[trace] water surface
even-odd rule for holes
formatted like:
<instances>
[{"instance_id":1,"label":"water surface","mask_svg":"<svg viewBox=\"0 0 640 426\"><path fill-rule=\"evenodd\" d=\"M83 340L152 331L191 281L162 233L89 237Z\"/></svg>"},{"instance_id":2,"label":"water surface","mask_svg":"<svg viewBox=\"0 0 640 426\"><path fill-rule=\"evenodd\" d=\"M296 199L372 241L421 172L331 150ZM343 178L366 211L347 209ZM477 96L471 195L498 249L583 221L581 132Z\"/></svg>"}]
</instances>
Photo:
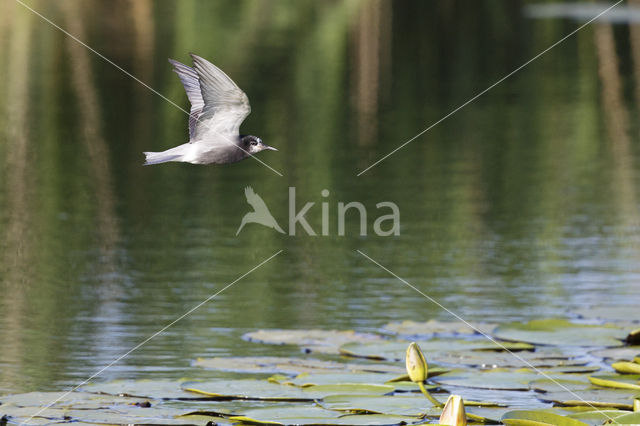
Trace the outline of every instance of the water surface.
<instances>
[{"instance_id":1,"label":"water surface","mask_svg":"<svg viewBox=\"0 0 640 426\"><path fill-rule=\"evenodd\" d=\"M0 105L3 112L0 151L0 393L66 389L78 383L281 249L282 253L103 373L101 379L201 377L207 373L190 365L198 356L284 354L291 349L252 344L239 339L248 330L276 327L373 330L392 320L453 319L445 312L355 251L361 250L468 321L521 321L540 316L571 316L573 309L602 306L639 304L640 253L637 102L640 77L640 26L606 22L588 27L364 174L358 173L577 27L580 22L562 18L530 19L524 13L527 2L509 2L507 9L490 2L292 1L33 1L31 6L182 107L189 107L180 82L165 59L170 57L187 63L190 50L212 61L230 75L250 97L253 111L241 129L280 149L259 157L284 175L280 177L252 159L224 167L171 164L142 168L142 151L167 149L187 140L186 115L15 2L4 2L0 19ZM251 185L264 199L276 219L287 228L289 187L296 187L298 203L316 202L307 217L317 233L321 228L321 202L329 205L330 236L308 236L300 227L294 237L252 224L235 236L241 218L249 209L242 190ZM372 232L377 202L394 201L401 211L401 236L379 237ZM354 215L346 222L346 236L337 236L337 204L352 201L363 202L369 214L368 236L361 236Z\"/></svg>"}]
</instances>

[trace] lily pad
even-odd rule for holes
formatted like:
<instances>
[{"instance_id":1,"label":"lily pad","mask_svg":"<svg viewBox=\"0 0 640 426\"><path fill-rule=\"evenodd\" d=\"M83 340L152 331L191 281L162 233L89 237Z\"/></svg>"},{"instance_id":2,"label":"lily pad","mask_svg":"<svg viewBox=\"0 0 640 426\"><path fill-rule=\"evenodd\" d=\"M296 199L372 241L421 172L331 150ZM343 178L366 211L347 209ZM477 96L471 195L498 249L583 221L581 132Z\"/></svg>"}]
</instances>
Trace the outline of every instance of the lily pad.
<instances>
[{"instance_id":1,"label":"lily pad","mask_svg":"<svg viewBox=\"0 0 640 426\"><path fill-rule=\"evenodd\" d=\"M614 306L601 305L595 306L591 306L587 308L581 308L572 310L572 312L583 318L590 319L598 319L603 321L640 322L640 318L638 318L638 306L634 304L632 305L622 305L618 304Z\"/></svg>"},{"instance_id":2,"label":"lily pad","mask_svg":"<svg viewBox=\"0 0 640 426\"><path fill-rule=\"evenodd\" d=\"M393 386L395 392L404 393L402 392L420 393L419 387L416 383L409 381L391 381L386 383ZM436 385L424 384L425 389L430 390L428 391L434 390L440 387Z\"/></svg>"},{"instance_id":3,"label":"lily pad","mask_svg":"<svg viewBox=\"0 0 640 426\"><path fill-rule=\"evenodd\" d=\"M477 339L472 341L459 339L433 339L417 342L429 362L440 353L454 353L465 350L482 351L503 351L505 348L512 351L533 350L534 346L524 343L505 342L504 347L485 339ZM374 343L348 343L341 346L339 350L341 354L347 356L377 360L383 360L399 362L404 360L405 354L407 347L407 342L401 341L385 341Z\"/></svg>"},{"instance_id":4,"label":"lily pad","mask_svg":"<svg viewBox=\"0 0 640 426\"><path fill-rule=\"evenodd\" d=\"M617 424L636 425L640 424L640 412L632 412L616 417L612 420L605 422L605 424Z\"/></svg>"},{"instance_id":5,"label":"lily pad","mask_svg":"<svg viewBox=\"0 0 640 426\"><path fill-rule=\"evenodd\" d=\"M120 395L144 398L161 399L202 399L202 396L198 396L185 392L181 387L179 381L165 380L120 380L107 383L91 383L84 386L80 389L86 392L101 393L112 395Z\"/></svg>"},{"instance_id":6,"label":"lily pad","mask_svg":"<svg viewBox=\"0 0 640 426\"><path fill-rule=\"evenodd\" d=\"M461 322L445 322L432 319L426 322L418 322L407 320L400 322L391 322L382 327L384 331L394 334L413 337L420 336L429 336L442 334L447 335L475 335L479 334L477 330L481 331L488 334L496 327L496 324L477 323L471 324L473 327Z\"/></svg>"},{"instance_id":7,"label":"lily pad","mask_svg":"<svg viewBox=\"0 0 640 426\"><path fill-rule=\"evenodd\" d=\"M620 347L601 349L592 351L589 353L593 356L607 360L612 360L616 361L621 360L627 360L632 359L640 354L640 346L631 346L627 347Z\"/></svg>"},{"instance_id":8,"label":"lily pad","mask_svg":"<svg viewBox=\"0 0 640 426\"><path fill-rule=\"evenodd\" d=\"M254 342L281 345L288 344L297 345L303 347L306 352L327 353L338 353L338 348L342 345L349 342L379 342L384 340L381 336L370 333L360 333L353 331L323 330L300 330L272 329L270 330L260 330L243 335L244 339Z\"/></svg>"},{"instance_id":9,"label":"lily pad","mask_svg":"<svg viewBox=\"0 0 640 426\"><path fill-rule=\"evenodd\" d=\"M618 410L596 410L570 414L568 416L575 419L585 422L593 426L602 425L606 421L616 418L629 413L628 411Z\"/></svg>"},{"instance_id":10,"label":"lily pad","mask_svg":"<svg viewBox=\"0 0 640 426\"><path fill-rule=\"evenodd\" d=\"M636 390L640 390L640 375L595 375L589 377L589 380L595 385L599 386L616 388Z\"/></svg>"},{"instance_id":11,"label":"lily pad","mask_svg":"<svg viewBox=\"0 0 640 426\"><path fill-rule=\"evenodd\" d=\"M330 395L344 394L357 395L382 395L391 393L395 390L394 386L381 384L360 384L342 383L340 384L330 384L309 386L302 389L304 393L311 396L315 399L322 399Z\"/></svg>"},{"instance_id":12,"label":"lily pad","mask_svg":"<svg viewBox=\"0 0 640 426\"><path fill-rule=\"evenodd\" d=\"M361 413L375 413L390 414L408 416L416 416L439 417L442 411L440 408L432 407L423 395L404 395L382 396L356 395L334 395L326 397L321 404L324 407L331 410ZM494 407L498 405L490 402L470 401L464 401L465 407L476 407L480 406L485 407Z\"/></svg>"},{"instance_id":13,"label":"lily pad","mask_svg":"<svg viewBox=\"0 0 640 426\"><path fill-rule=\"evenodd\" d=\"M194 419L180 418L184 410L174 408L158 406L147 408L129 404L116 404L110 405L105 403L103 407L90 409L84 408L48 408L40 412L41 407L33 406L29 407L23 406L4 405L0 406L0 417L5 414L12 423L23 423L28 421L29 424L47 424L65 422L73 422L73 424L86 423L112 424L116 425L127 424L187 425L194 424ZM37 412L37 416L30 420L28 419ZM38 404L38 400L34 400L33 404ZM42 405L50 402L41 401Z\"/></svg>"},{"instance_id":14,"label":"lily pad","mask_svg":"<svg viewBox=\"0 0 640 426\"><path fill-rule=\"evenodd\" d=\"M430 360L440 364L456 365L480 368L555 368L559 372L574 372L597 371L599 367L583 367L587 361L579 359L569 359L568 355L564 354L555 348L547 347L540 347L533 352L527 351L522 351L515 353L480 351L469 351L469 350L450 352L438 352L430 354Z\"/></svg>"},{"instance_id":15,"label":"lily pad","mask_svg":"<svg viewBox=\"0 0 640 426\"><path fill-rule=\"evenodd\" d=\"M371 396L369 395L335 395L329 396L322 401L321 405L326 409L338 411L365 414L389 414L418 417L423 414L429 413L434 417L440 415L441 409L430 407L429 403L424 396L420 395Z\"/></svg>"},{"instance_id":16,"label":"lily pad","mask_svg":"<svg viewBox=\"0 0 640 426\"><path fill-rule=\"evenodd\" d=\"M286 381L286 384L291 384L300 387L307 387L316 385L337 384L383 384L398 377L392 374L368 373L337 373L315 374L309 374L303 373L295 378Z\"/></svg>"},{"instance_id":17,"label":"lily pad","mask_svg":"<svg viewBox=\"0 0 640 426\"><path fill-rule=\"evenodd\" d=\"M433 381L444 386L451 384L457 386L481 389L506 390L515 391L529 391L529 382L543 377L538 372L528 369L512 370L500 369L498 370L470 371L456 371L437 377Z\"/></svg>"},{"instance_id":18,"label":"lily pad","mask_svg":"<svg viewBox=\"0 0 640 426\"><path fill-rule=\"evenodd\" d=\"M542 345L573 346L621 346L626 336L625 330L613 324L601 325L575 324L564 319L543 319L541 320L533 320L527 323L513 323L497 327L494 331L494 335L502 339Z\"/></svg>"},{"instance_id":19,"label":"lily pad","mask_svg":"<svg viewBox=\"0 0 640 426\"><path fill-rule=\"evenodd\" d=\"M562 406L582 406L594 408L608 408L631 409L635 392L622 389L606 388L593 386L587 379L576 379L570 380L558 378L554 381L547 379L541 379L530 382L530 387L537 392L537 396L541 401L553 403Z\"/></svg>"},{"instance_id":20,"label":"lily pad","mask_svg":"<svg viewBox=\"0 0 640 426\"><path fill-rule=\"evenodd\" d=\"M234 421L240 421L244 424L269 425L341 425L399 425L416 422L418 419L414 417L383 415L345 415L339 412L327 410L317 407L300 407L293 406L289 407L267 407L259 409L250 410L242 416L229 418Z\"/></svg>"},{"instance_id":21,"label":"lily pad","mask_svg":"<svg viewBox=\"0 0 640 426\"><path fill-rule=\"evenodd\" d=\"M517 410L506 413L501 419L504 424L511 426L588 426L588 424L573 418L544 411L526 410Z\"/></svg>"},{"instance_id":22,"label":"lily pad","mask_svg":"<svg viewBox=\"0 0 640 426\"><path fill-rule=\"evenodd\" d=\"M225 371L253 373L267 373L274 374L279 373L293 375L307 372L312 373L318 372L318 373L338 371L355 371L402 374L407 370L401 365L374 363L367 364L361 363L349 363L303 358L273 357L219 357L215 358L198 358L193 364L202 367Z\"/></svg>"},{"instance_id":23,"label":"lily pad","mask_svg":"<svg viewBox=\"0 0 640 426\"><path fill-rule=\"evenodd\" d=\"M244 379L238 380L219 380L203 382L187 382L182 384L182 388L188 392L199 395L222 400L241 399L245 399L269 401L304 401L308 402L313 401L314 397L308 394L304 394L302 390L296 387L283 385L274 383L264 380Z\"/></svg>"},{"instance_id":24,"label":"lily pad","mask_svg":"<svg viewBox=\"0 0 640 426\"><path fill-rule=\"evenodd\" d=\"M621 361L612 364L612 366L618 373L629 374L640 374L640 364L633 362Z\"/></svg>"}]
</instances>

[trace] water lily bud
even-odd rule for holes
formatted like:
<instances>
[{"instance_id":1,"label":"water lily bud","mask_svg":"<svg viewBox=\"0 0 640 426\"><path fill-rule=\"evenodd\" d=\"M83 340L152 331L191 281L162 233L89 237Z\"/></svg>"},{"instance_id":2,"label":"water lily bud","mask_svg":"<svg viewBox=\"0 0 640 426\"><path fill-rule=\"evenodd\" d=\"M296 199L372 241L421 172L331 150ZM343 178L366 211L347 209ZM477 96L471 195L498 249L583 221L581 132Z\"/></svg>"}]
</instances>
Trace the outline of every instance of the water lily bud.
<instances>
[{"instance_id":1,"label":"water lily bud","mask_svg":"<svg viewBox=\"0 0 640 426\"><path fill-rule=\"evenodd\" d=\"M413 342L409 345L406 354L406 366L407 372L411 381L416 383L425 381L427 377L428 367L426 360L420 348L417 343Z\"/></svg>"},{"instance_id":2,"label":"water lily bud","mask_svg":"<svg viewBox=\"0 0 640 426\"><path fill-rule=\"evenodd\" d=\"M450 395L446 403L442 413L439 420L439 425L462 426L467 426L467 419L465 410L462 398L457 395Z\"/></svg>"}]
</instances>

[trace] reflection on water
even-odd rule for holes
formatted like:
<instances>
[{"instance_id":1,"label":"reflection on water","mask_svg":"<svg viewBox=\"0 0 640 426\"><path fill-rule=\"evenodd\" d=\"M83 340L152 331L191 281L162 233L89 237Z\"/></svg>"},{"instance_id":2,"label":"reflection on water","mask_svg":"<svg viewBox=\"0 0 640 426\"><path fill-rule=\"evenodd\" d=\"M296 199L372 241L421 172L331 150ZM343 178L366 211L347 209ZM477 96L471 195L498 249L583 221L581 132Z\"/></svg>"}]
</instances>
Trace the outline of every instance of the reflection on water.
<instances>
[{"instance_id":1,"label":"reflection on water","mask_svg":"<svg viewBox=\"0 0 640 426\"><path fill-rule=\"evenodd\" d=\"M0 79L0 99L4 120L0 153L0 339L0 393L61 389L80 381L280 249L285 253L251 274L102 375L106 378L202 376L208 374L189 365L198 356L284 353L286 348L261 347L238 339L245 330L275 327L374 329L391 320L450 317L354 251L360 249L468 320L521 320L540 315L563 315L575 308L596 305L638 304L639 257L637 125L638 26L608 22L589 27L359 178L357 173L569 32L576 23L559 19L529 20L518 3L505 10L487 2L296 1L182 2L66 0L59 2L34 1L32 6L182 106L187 99L166 58L186 61L189 50L221 66L249 94L253 109L242 130L260 135L280 151L260 157L286 175L281 178L252 160L225 167L200 167L178 164L142 168L142 150L158 151L182 143L188 135L185 115L16 4L5 1L0 18ZM394 201L401 209L400 237L360 237L355 219L347 222L347 237L338 237L334 221L329 237L287 236L251 223L235 238L235 231L247 209L243 188L252 185L281 224L288 222L288 186L297 187L298 203L316 202L307 217L313 229L321 229L321 201L335 213L338 202L361 201L372 214L378 201Z\"/></svg>"}]
</instances>

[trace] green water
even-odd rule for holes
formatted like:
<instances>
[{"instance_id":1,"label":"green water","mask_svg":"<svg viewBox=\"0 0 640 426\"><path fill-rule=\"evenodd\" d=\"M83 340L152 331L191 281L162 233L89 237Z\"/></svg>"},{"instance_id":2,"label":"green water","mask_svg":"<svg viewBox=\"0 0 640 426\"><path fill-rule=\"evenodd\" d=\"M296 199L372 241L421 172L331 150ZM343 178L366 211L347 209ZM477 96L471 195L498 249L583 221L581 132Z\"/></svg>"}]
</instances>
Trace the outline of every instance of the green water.
<instances>
[{"instance_id":1,"label":"green water","mask_svg":"<svg viewBox=\"0 0 640 426\"><path fill-rule=\"evenodd\" d=\"M190 50L212 61L230 75L249 96L253 111L241 128L280 150L258 155L283 177L252 159L224 167L176 164L142 167L142 151L159 151L187 141L187 115L13 1L0 5L0 138L0 393L66 389L77 384L277 252L283 252L101 374L100 379L175 378L205 374L190 363L199 356L289 354L291 349L246 343L239 338L244 332L262 328L303 328L375 330L391 320L454 319L449 314L357 252L362 251L464 319L496 322L568 315L580 308L609 305L614 319L616 306L640 304L640 212L638 208L638 86L640 79L638 28L624 24L589 26L359 177L361 171L576 28L581 23L560 19L533 20L524 16L522 3L471 2L309 1L33 1L28 4L183 108L188 108L186 97L166 58L188 62ZM329 236L308 236L299 225L295 237L250 223L236 236L241 217L250 210L242 191L248 185L261 195L280 224L287 230L289 187L296 187L298 210L306 201L316 203L307 216L311 226L320 234L323 202L328 206ZM400 210L400 235L383 237L373 233L377 202L394 201ZM360 201L368 212L368 236L361 236L355 215L347 216L344 237L337 233L338 202Z\"/></svg>"}]
</instances>

